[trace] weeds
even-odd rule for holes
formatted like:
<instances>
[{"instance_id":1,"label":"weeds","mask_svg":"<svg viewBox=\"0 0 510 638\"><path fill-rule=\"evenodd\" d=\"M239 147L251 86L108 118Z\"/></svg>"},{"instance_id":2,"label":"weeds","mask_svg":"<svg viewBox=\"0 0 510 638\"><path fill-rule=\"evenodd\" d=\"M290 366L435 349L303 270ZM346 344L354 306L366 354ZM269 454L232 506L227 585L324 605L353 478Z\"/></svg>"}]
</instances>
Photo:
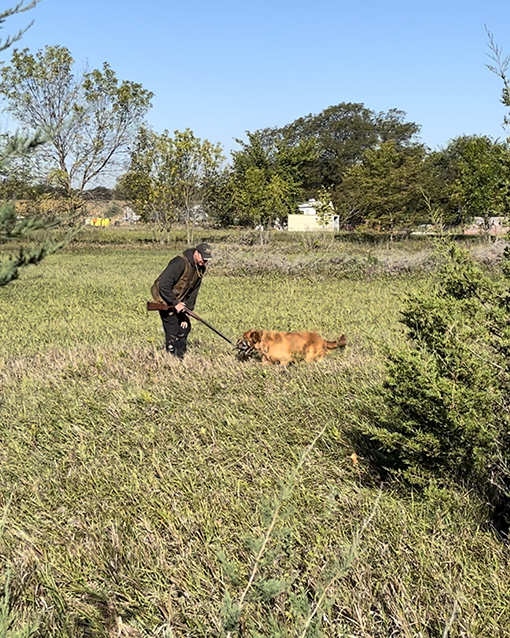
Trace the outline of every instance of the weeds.
<instances>
[{"instance_id":1,"label":"weeds","mask_svg":"<svg viewBox=\"0 0 510 638\"><path fill-rule=\"evenodd\" d=\"M166 358L158 318L144 311L150 285L174 252L127 248L72 249L48 258L0 293L2 316L0 324L0 503L13 497L0 549L2 569L12 566L15 608L20 622L41 618L37 635L64 638L134 636L217 637L230 610L242 636L310 636L371 638L441 636L448 626L448 638L508 637L508 550L484 524L488 512L469 492L436 492L408 496L395 487L386 489L360 545L356 532L360 521L368 521L380 486L367 448L354 450L349 441L360 420L360 407L383 376L383 343L397 344L402 337L398 322L401 294L419 289L423 278L414 269L401 276L339 277L301 268L290 276L270 267L256 277L233 276L222 256L237 247L218 245L219 260L210 269L195 310L233 339L249 328L316 330L328 339L347 334L347 350L315 365L298 364L285 370L237 360L234 352L205 327L194 324L187 358L181 363ZM379 269L383 253L366 245L345 247L340 241L336 254L313 253L315 261L353 255ZM275 485L286 485L299 465L289 498L274 499ZM323 432L300 465L301 453L316 432ZM304 259L288 250L289 263ZM247 247L252 260L261 255L254 247ZM266 256L269 262L282 258L274 252Z\"/></svg>"},{"instance_id":2,"label":"weeds","mask_svg":"<svg viewBox=\"0 0 510 638\"><path fill-rule=\"evenodd\" d=\"M3 597L0 598L0 638L29 638L36 633L38 626L37 622L26 623L20 620L17 613L13 608L13 604L11 590L11 568L8 567L3 570L2 578L4 585ZM4 509L4 513L0 522L0 541L3 537L12 496L11 495Z\"/></svg>"},{"instance_id":3,"label":"weeds","mask_svg":"<svg viewBox=\"0 0 510 638\"><path fill-rule=\"evenodd\" d=\"M298 463L287 479L273 505L270 520L261 538L254 543L258 548L253 560L252 567L247 584L236 603L233 603L230 594L226 594L222 605L224 620L223 630L226 634L227 638L231 637L233 632L237 633L242 612L248 595L253 588L256 577L264 557L267 552L267 548L278 521L281 517L281 512L284 505L290 498L299 473L306 459L324 433L325 426L301 455ZM276 579L258 582L258 587L263 593L264 599L271 599L275 597L287 588L286 580ZM239 577L235 576L236 582Z\"/></svg>"}]
</instances>

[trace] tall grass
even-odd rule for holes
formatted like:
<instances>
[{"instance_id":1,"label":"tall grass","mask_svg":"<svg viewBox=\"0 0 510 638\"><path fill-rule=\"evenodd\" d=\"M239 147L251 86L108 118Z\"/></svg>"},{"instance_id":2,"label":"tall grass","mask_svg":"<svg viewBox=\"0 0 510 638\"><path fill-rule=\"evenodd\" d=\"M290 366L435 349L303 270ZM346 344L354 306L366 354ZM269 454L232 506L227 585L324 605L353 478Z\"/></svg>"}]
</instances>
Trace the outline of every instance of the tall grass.
<instances>
[{"instance_id":1,"label":"tall grass","mask_svg":"<svg viewBox=\"0 0 510 638\"><path fill-rule=\"evenodd\" d=\"M158 317L144 310L150 284L171 256L159 250L112 248L70 250L50 258L0 293L2 320L0 326L0 505L12 500L0 550L2 573L10 566L12 590L20 593L12 602L13 611L23 623L38 620L40 636L219 636L223 632L225 595L243 604L238 627L241 636L346 636L387 638L393 636L509 636L508 549L484 524L483 509L468 493L410 496L385 486L376 513L352 556L353 539L372 511L381 484L364 451L352 447L358 407L381 377L382 342L399 343L399 296L419 286L423 271L342 274L303 268L287 274L274 267L252 274L230 270L228 246L217 246L219 258L204 282L196 311L233 339L252 326L275 329L315 329L329 339L346 333L348 348L319 363L282 368L238 361L232 349L202 325L194 324L188 355L182 363L165 356ZM288 477L295 478L276 517L274 498L288 483ZM272 252L263 258L275 264L281 256ZM320 436L303 459L303 452L321 432ZM262 255L253 251L251 265ZM346 555L350 569L342 574ZM256 560L265 537L264 553Z\"/></svg>"}]
</instances>

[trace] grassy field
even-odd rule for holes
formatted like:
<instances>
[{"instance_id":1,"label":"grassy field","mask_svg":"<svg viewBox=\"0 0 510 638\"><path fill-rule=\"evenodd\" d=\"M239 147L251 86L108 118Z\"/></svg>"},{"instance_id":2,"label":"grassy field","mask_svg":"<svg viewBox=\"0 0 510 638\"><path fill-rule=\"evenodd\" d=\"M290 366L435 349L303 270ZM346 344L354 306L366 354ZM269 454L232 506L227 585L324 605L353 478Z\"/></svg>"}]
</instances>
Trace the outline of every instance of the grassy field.
<instances>
[{"instance_id":1,"label":"grassy field","mask_svg":"<svg viewBox=\"0 0 510 638\"><path fill-rule=\"evenodd\" d=\"M468 493L411 495L394 484L382 485L363 450L356 447L356 427L384 372L384 346L399 347L404 338L398 320L401 296L422 286L435 261L425 243L375 246L311 239L266 246L216 241L216 257L203 285L196 311L234 341L246 329L315 330L330 339L346 334L349 347L319 363L276 368L238 360L232 348L202 325L194 324L188 354L182 364L165 356L159 317L144 310L150 285L179 247L127 242L123 246L91 241L92 233L72 248L50 257L0 292L0 503L7 511L0 547L3 580L8 578L15 627L37 622L39 636L293 636L378 637L510 636L509 549L485 524L483 508ZM489 260L496 247L478 247L480 258Z\"/></svg>"}]
</instances>

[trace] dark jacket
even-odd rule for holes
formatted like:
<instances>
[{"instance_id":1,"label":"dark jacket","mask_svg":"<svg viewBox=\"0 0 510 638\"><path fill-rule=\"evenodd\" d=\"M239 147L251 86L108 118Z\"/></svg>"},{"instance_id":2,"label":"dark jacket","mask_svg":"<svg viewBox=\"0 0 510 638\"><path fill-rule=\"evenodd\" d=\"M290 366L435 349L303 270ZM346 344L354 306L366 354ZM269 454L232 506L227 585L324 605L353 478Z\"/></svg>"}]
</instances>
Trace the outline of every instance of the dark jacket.
<instances>
[{"instance_id":1,"label":"dark jacket","mask_svg":"<svg viewBox=\"0 0 510 638\"><path fill-rule=\"evenodd\" d=\"M159 278L159 292L163 300L168 304L174 306L180 301L184 302L189 309L193 310L205 270L205 267L199 267L194 262L193 255L195 249L191 248L184 251L183 256L178 256L171 260ZM191 267L186 268L185 259ZM183 288L180 295L179 288Z\"/></svg>"}]
</instances>

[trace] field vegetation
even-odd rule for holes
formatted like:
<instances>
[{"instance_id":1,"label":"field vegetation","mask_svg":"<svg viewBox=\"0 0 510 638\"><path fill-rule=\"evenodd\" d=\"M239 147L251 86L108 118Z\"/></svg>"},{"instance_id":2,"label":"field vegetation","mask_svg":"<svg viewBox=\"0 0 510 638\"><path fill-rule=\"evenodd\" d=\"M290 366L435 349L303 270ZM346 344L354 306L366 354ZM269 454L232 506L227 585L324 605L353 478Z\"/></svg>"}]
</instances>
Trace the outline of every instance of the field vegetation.
<instances>
[{"instance_id":1,"label":"field vegetation","mask_svg":"<svg viewBox=\"0 0 510 638\"><path fill-rule=\"evenodd\" d=\"M493 638L510 636L508 533L510 522L510 251L504 238L510 201L510 142L474 135L454 138L445 149L431 151L418 137L421 127L396 108L380 114L361 104L340 102L281 127L248 132L227 164L220 145L197 138L191 130L156 133L144 121L154 95L137 82L118 79L110 64L79 75L69 49L55 44L35 53L16 50L0 72L0 95L27 137L4 135L0 152L0 638L178 637ZM256 359L240 360L234 348L197 323L184 362L166 355L158 316L145 310L151 284L172 257L200 241L212 242L215 255L195 309L234 342L246 329L313 330L332 340L346 334L348 347L318 363L268 367ZM314 199L323 226L335 214L341 234L273 232L307 199ZM510 109L509 61L487 32L492 70L503 81L502 103ZM101 213L113 221L141 219L141 225L106 229L80 226L87 217ZM0 22L37 4L35 0L0 13ZM471 239L463 234L474 223L481 236ZM115 189L99 185L105 179L117 178ZM5 51L22 32L0 44Z\"/></svg>"},{"instance_id":2,"label":"field vegetation","mask_svg":"<svg viewBox=\"0 0 510 638\"><path fill-rule=\"evenodd\" d=\"M184 249L185 230L172 233L170 246L153 241L149 230L85 229L69 245L0 290L2 317L0 324L0 502L5 510L0 543L2 578L8 585L4 605L14 630L33 627L38 636L327 636L386 637L509 636L509 546L492 524L489 504L471 487L433 485L424 489L382 472L372 445L360 435L370 410L377 409L381 384L387 377L388 352L400 350L407 337L401 314L405 296L421 295L443 261L429 240L376 241L324 235L272 233L260 247L257 232L200 231L199 240L213 241L216 253L195 310L234 341L245 329L316 330L331 340L345 333L349 345L320 363L268 368L256 360L240 361L232 347L196 322L184 362L166 357L158 315L145 311L150 285L172 256ZM499 264L505 242L465 244L490 280L500 280Z\"/></svg>"}]
</instances>

